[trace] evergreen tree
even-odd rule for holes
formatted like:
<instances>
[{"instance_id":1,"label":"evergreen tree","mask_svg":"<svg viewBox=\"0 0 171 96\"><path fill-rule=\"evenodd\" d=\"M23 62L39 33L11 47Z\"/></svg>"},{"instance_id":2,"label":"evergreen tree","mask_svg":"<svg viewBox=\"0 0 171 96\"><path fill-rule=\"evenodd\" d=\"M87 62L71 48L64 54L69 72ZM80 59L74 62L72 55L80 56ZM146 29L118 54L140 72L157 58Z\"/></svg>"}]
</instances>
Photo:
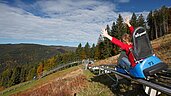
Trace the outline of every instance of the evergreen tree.
<instances>
[{"instance_id":1,"label":"evergreen tree","mask_svg":"<svg viewBox=\"0 0 171 96\"><path fill-rule=\"evenodd\" d=\"M84 47L81 51L81 60L86 59L86 53Z\"/></svg>"},{"instance_id":2,"label":"evergreen tree","mask_svg":"<svg viewBox=\"0 0 171 96\"><path fill-rule=\"evenodd\" d=\"M167 21L168 25L167 34L170 33L171 33L171 7L169 8L168 9L168 20Z\"/></svg>"},{"instance_id":3,"label":"evergreen tree","mask_svg":"<svg viewBox=\"0 0 171 96\"><path fill-rule=\"evenodd\" d=\"M130 21L131 25L135 27L135 28L138 27L137 22L137 15L136 17L135 13L133 13Z\"/></svg>"},{"instance_id":4,"label":"evergreen tree","mask_svg":"<svg viewBox=\"0 0 171 96\"><path fill-rule=\"evenodd\" d=\"M145 27L145 23L143 15L142 14L138 17L137 24L139 26Z\"/></svg>"},{"instance_id":5,"label":"evergreen tree","mask_svg":"<svg viewBox=\"0 0 171 96\"><path fill-rule=\"evenodd\" d=\"M112 56L111 53L112 48L112 44L110 40L106 38L104 38L104 43L103 41L104 47L105 48L101 48L102 51L100 52L104 52L100 54L103 54L104 58L106 58ZM108 24L106 27L106 29L109 35L111 35L112 34L110 28Z\"/></svg>"},{"instance_id":6,"label":"evergreen tree","mask_svg":"<svg viewBox=\"0 0 171 96\"><path fill-rule=\"evenodd\" d=\"M158 11L156 9L153 13L154 25L154 30L155 28L154 32L155 36L154 34L155 38L154 39L158 38L158 32L159 28L158 25L159 21L157 20L159 19L158 16Z\"/></svg>"},{"instance_id":7,"label":"evergreen tree","mask_svg":"<svg viewBox=\"0 0 171 96\"><path fill-rule=\"evenodd\" d=\"M23 82L25 81L26 73L25 67L21 67L21 72L20 77L20 81Z\"/></svg>"},{"instance_id":8,"label":"evergreen tree","mask_svg":"<svg viewBox=\"0 0 171 96\"><path fill-rule=\"evenodd\" d=\"M12 76L10 80L9 85L10 86L17 84L21 83L20 82L20 78L21 68L19 67L18 67L14 68L14 70Z\"/></svg>"},{"instance_id":9,"label":"evergreen tree","mask_svg":"<svg viewBox=\"0 0 171 96\"><path fill-rule=\"evenodd\" d=\"M118 32L116 32L118 35L118 39L122 38L121 37L125 32L125 28L123 23L123 19L121 15L119 13L119 16L116 22L116 31Z\"/></svg>"},{"instance_id":10,"label":"evergreen tree","mask_svg":"<svg viewBox=\"0 0 171 96\"><path fill-rule=\"evenodd\" d=\"M88 42L87 42L84 48L86 56L86 59L90 58L90 46Z\"/></svg>"},{"instance_id":11,"label":"evergreen tree","mask_svg":"<svg viewBox=\"0 0 171 96\"><path fill-rule=\"evenodd\" d=\"M117 24L116 26L115 22L114 21L112 25L111 29L112 27L111 32L111 36L116 37L114 38L119 38L120 37L118 32L117 29ZM114 44L112 44L112 47L111 54L114 55L118 54L119 48L120 47L118 47Z\"/></svg>"},{"instance_id":12,"label":"evergreen tree","mask_svg":"<svg viewBox=\"0 0 171 96\"><path fill-rule=\"evenodd\" d=\"M119 37L116 39L120 39L121 40L122 35L126 33L127 31L127 26L124 26L123 21L123 19L121 15L120 14L116 22L116 31L117 29L115 36ZM113 50L115 54L119 53L119 49L121 49L119 47L115 45L114 50ZM118 34L118 35L117 36L117 34Z\"/></svg>"},{"instance_id":13,"label":"evergreen tree","mask_svg":"<svg viewBox=\"0 0 171 96\"><path fill-rule=\"evenodd\" d=\"M169 11L167 7L166 6L162 6L161 10L161 14L160 14L162 17L162 23L163 27L162 25L163 30L162 37L163 35L168 33L168 25L169 15Z\"/></svg>"},{"instance_id":14,"label":"evergreen tree","mask_svg":"<svg viewBox=\"0 0 171 96\"><path fill-rule=\"evenodd\" d=\"M104 42L104 38L100 33L97 44L99 44L103 42Z\"/></svg>"},{"instance_id":15,"label":"evergreen tree","mask_svg":"<svg viewBox=\"0 0 171 96\"><path fill-rule=\"evenodd\" d=\"M12 71L10 69L6 69L6 70L2 72L1 79L1 85L5 87L8 87L9 84L8 84L10 81L10 79L12 75Z\"/></svg>"},{"instance_id":16,"label":"evergreen tree","mask_svg":"<svg viewBox=\"0 0 171 96\"><path fill-rule=\"evenodd\" d=\"M153 35L154 29L154 23L152 14L153 14L151 10L147 17L148 26L151 28L147 30L149 37L150 40L153 40L154 38L154 33Z\"/></svg>"},{"instance_id":17,"label":"evergreen tree","mask_svg":"<svg viewBox=\"0 0 171 96\"><path fill-rule=\"evenodd\" d=\"M29 72L27 76L27 80L32 80L35 75L36 77L36 69L37 68L33 67L29 70Z\"/></svg>"},{"instance_id":18,"label":"evergreen tree","mask_svg":"<svg viewBox=\"0 0 171 96\"><path fill-rule=\"evenodd\" d=\"M96 60L99 60L100 58L100 50L99 46L101 44L99 44L97 46L96 44L95 53L94 59Z\"/></svg>"},{"instance_id":19,"label":"evergreen tree","mask_svg":"<svg viewBox=\"0 0 171 96\"><path fill-rule=\"evenodd\" d=\"M57 55L56 59L57 57L56 62L56 67L57 65L62 63L62 56L61 55Z\"/></svg>"},{"instance_id":20,"label":"evergreen tree","mask_svg":"<svg viewBox=\"0 0 171 96\"><path fill-rule=\"evenodd\" d=\"M80 43L77 48L76 51L77 58L80 60L81 58L82 47L81 43Z\"/></svg>"},{"instance_id":21,"label":"evergreen tree","mask_svg":"<svg viewBox=\"0 0 171 96\"><path fill-rule=\"evenodd\" d=\"M116 30L117 30L117 27L114 21L111 28L111 36L118 38L119 37Z\"/></svg>"},{"instance_id":22,"label":"evergreen tree","mask_svg":"<svg viewBox=\"0 0 171 96\"><path fill-rule=\"evenodd\" d=\"M94 43L91 48L91 50L90 55L91 53L90 58L94 58L95 56L95 50L96 48Z\"/></svg>"}]
</instances>

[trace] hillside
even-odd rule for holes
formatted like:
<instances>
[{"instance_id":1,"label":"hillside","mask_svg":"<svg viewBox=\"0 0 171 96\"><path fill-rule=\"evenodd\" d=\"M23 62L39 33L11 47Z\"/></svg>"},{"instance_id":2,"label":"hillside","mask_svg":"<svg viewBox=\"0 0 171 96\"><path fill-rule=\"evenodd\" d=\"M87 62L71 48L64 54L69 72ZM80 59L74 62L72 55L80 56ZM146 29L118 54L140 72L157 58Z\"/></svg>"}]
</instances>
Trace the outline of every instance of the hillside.
<instances>
[{"instance_id":1,"label":"hillside","mask_svg":"<svg viewBox=\"0 0 171 96\"><path fill-rule=\"evenodd\" d=\"M153 41L152 42L152 46L155 54L162 60L167 64L168 64L170 68L171 66L171 34L167 34L169 35L166 35L157 39Z\"/></svg>"},{"instance_id":2,"label":"hillside","mask_svg":"<svg viewBox=\"0 0 171 96\"><path fill-rule=\"evenodd\" d=\"M36 64L42 60L44 60L56 55L56 54L65 53L67 51L75 51L76 48L75 47L59 46L49 46L34 44L0 44L0 72L2 72L2 69L6 69L6 67L11 68L14 66L17 66L23 64Z\"/></svg>"},{"instance_id":3,"label":"hillside","mask_svg":"<svg viewBox=\"0 0 171 96\"><path fill-rule=\"evenodd\" d=\"M15 90L11 91L5 93L4 96L7 96L13 94L12 96L41 96L39 95L46 96L48 95L53 96L75 96L73 95L82 96L116 96L125 95L132 96L132 94L134 94L134 96L140 95L138 96L146 96L142 88L142 86L134 82L122 81L121 82L118 88L114 89L110 86L114 83L107 75L97 76L89 71L87 70L83 70L83 66L81 65L79 66L73 67L65 70L54 73L46 77L36 80L32 80L32 82L23 86L20 87ZM171 53L171 34L165 36L155 40L151 42L154 49L154 53L165 62L170 65L171 65L171 57L169 57ZM118 57L118 55L106 59L104 60L97 61L94 65L107 64L115 64ZM136 90L140 90L141 91L136 91ZM115 76L112 74L111 74L111 75Z\"/></svg>"},{"instance_id":4,"label":"hillside","mask_svg":"<svg viewBox=\"0 0 171 96\"><path fill-rule=\"evenodd\" d=\"M171 34L167 34L169 35L166 35L157 39L156 39L152 41L151 42L153 48L154 54L155 54L162 60L171 67L171 54L170 56L171 52ZM119 53L118 55L111 57L110 57L106 59L95 62L94 66L100 65L103 64L117 64L117 60L119 56Z\"/></svg>"},{"instance_id":5,"label":"hillside","mask_svg":"<svg viewBox=\"0 0 171 96\"><path fill-rule=\"evenodd\" d=\"M79 65L65 70L54 73L48 76L37 80L33 80L28 84L20 84L12 87L10 88L14 88L16 87L16 89L11 91L6 91L11 89L9 88L3 91L5 93L0 95L5 96L93 96L109 96L114 95L109 87L97 81L98 78L88 70L83 70L83 66L81 65ZM110 82L110 78L106 77L105 83L109 82L111 83L113 82ZM19 85L23 85L25 86L18 87L16 86L21 86ZM102 77L101 80L103 80Z\"/></svg>"},{"instance_id":6,"label":"hillside","mask_svg":"<svg viewBox=\"0 0 171 96\"><path fill-rule=\"evenodd\" d=\"M16 86L20 86L20 84L12 87L13 88L17 87L15 88L17 89L10 91L6 91L11 89L9 88L5 90L4 89L2 96L126 96L124 95L131 96L138 96L136 95L142 96L146 96L142 88L142 86L136 83L134 83L130 84L130 82L126 80L120 81L120 85L115 89L114 90L112 86L114 83L115 82L111 80L111 78L106 75L97 76L89 71L90 70L83 70L83 66L81 64L80 66L76 66L62 71L57 72L46 77L37 80L33 80L28 84L23 85L25 86L18 87ZM109 74L112 76L114 76L114 74ZM134 85L136 87L131 87ZM136 90L140 90L141 91L136 91Z\"/></svg>"},{"instance_id":7,"label":"hillside","mask_svg":"<svg viewBox=\"0 0 171 96\"><path fill-rule=\"evenodd\" d=\"M38 83L40 84L35 84L33 90L32 88L24 92L20 92L14 95L11 96L41 96L39 95L44 96L72 96L76 93L82 88L85 87L86 83L85 76L83 74L83 70L79 67L74 67L69 69L68 69L54 74L39 80L34 82ZM45 81L48 80L48 82Z\"/></svg>"}]
</instances>

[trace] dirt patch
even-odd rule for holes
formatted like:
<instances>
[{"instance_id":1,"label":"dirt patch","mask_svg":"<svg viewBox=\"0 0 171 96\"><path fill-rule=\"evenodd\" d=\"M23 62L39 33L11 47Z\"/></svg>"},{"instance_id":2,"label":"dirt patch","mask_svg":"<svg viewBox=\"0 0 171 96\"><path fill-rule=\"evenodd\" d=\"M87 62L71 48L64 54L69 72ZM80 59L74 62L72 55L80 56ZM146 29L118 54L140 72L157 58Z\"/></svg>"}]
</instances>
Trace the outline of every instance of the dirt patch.
<instances>
[{"instance_id":1,"label":"dirt patch","mask_svg":"<svg viewBox=\"0 0 171 96\"><path fill-rule=\"evenodd\" d=\"M33 89L30 89L24 92L22 92L12 95L13 96L72 96L78 92L80 90L86 86L86 78L83 74L83 70L82 69L78 69L78 70L73 71L69 73L64 76L58 77L57 78L39 86Z\"/></svg>"}]
</instances>

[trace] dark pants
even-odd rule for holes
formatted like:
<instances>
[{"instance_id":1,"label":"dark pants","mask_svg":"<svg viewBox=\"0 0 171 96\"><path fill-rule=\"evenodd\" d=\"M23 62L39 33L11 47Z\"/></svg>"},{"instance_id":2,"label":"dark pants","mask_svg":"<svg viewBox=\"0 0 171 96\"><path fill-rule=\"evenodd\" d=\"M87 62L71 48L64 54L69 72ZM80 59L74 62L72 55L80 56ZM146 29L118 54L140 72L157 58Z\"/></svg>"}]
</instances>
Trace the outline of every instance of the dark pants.
<instances>
[{"instance_id":1,"label":"dark pants","mask_svg":"<svg viewBox=\"0 0 171 96\"><path fill-rule=\"evenodd\" d=\"M119 61L119 65L123 68L127 70L129 70L129 69L131 65L130 60L129 62L128 58L124 57L120 60Z\"/></svg>"}]
</instances>

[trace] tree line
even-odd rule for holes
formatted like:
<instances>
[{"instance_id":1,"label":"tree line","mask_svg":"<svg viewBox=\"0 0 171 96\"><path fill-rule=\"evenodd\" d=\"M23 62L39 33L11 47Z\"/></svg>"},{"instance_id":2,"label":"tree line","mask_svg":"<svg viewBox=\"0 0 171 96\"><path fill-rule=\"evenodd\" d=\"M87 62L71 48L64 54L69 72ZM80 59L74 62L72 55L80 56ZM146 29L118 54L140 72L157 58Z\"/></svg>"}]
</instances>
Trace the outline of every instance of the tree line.
<instances>
[{"instance_id":1,"label":"tree line","mask_svg":"<svg viewBox=\"0 0 171 96\"><path fill-rule=\"evenodd\" d=\"M71 52L69 51L65 53L61 54L58 54L48 59L43 60L38 63L34 64L26 64L15 66L13 67L15 68L8 68L3 71L0 76L0 86L7 87L9 87L16 84L30 80L32 80L34 76L38 77L42 75L42 73L50 70L56 67L61 64L64 64L79 60L87 59L91 59L98 60L113 56L119 53L120 52L120 48L110 42L108 39L104 38L100 35L99 34L99 38L97 44L93 44L91 45L87 42L84 47L80 42L75 52ZM150 40L152 40L160 37L166 34L167 34L171 33L171 8L168 8L164 6L157 10L155 10L150 12L147 17L145 21L145 19L142 14L138 15L137 16L134 12L130 20L131 25L135 27L135 28L139 26L145 27L148 33ZM123 21L123 18L120 14L115 22L113 22L111 26L107 25L106 28L109 34L119 39L120 39L123 34L125 33L129 33L129 30L127 26Z\"/></svg>"},{"instance_id":2,"label":"tree line","mask_svg":"<svg viewBox=\"0 0 171 96\"><path fill-rule=\"evenodd\" d=\"M12 68L9 67L7 68L1 73L0 78L0 84L1 88L3 87L5 88L21 83L26 81L33 80L35 77L38 78L44 73L42 72L46 72L51 70L59 65L64 64L75 61L77 60L75 52L69 51L65 53L58 54L48 59L45 59L43 60L38 63L32 64L21 64L17 65Z\"/></svg>"},{"instance_id":3,"label":"tree line","mask_svg":"<svg viewBox=\"0 0 171 96\"><path fill-rule=\"evenodd\" d=\"M130 20L131 25L135 27L134 28L141 26L145 28L148 34L150 40L153 40L165 35L171 33L171 8L167 8L166 6L162 6L161 8L153 11L150 11L146 19L144 18L142 14L136 15L137 14L133 13ZM103 59L108 57L113 56L119 53L121 49L115 45L110 42L107 38L103 38L100 34L98 42L95 48L95 55L94 59ZM128 27L123 21L123 17L119 14L118 18L117 18L116 22L113 22L112 26L107 25L106 28L108 32L108 34L119 39L121 39L121 36L125 33L129 33L129 31Z\"/></svg>"},{"instance_id":4,"label":"tree line","mask_svg":"<svg viewBox=\"0 0 171 96\"><path fill-rule=\"evenodd\" d=\"M162 6L161 8L157 10L151 11L150 12L148 15L147 20L148 25L150 28L148 30L150 40L152 40L160 37L166 34L167 34L171 33L171 8L167 8L166 6Z\"/></svg>"}]
</instances>

